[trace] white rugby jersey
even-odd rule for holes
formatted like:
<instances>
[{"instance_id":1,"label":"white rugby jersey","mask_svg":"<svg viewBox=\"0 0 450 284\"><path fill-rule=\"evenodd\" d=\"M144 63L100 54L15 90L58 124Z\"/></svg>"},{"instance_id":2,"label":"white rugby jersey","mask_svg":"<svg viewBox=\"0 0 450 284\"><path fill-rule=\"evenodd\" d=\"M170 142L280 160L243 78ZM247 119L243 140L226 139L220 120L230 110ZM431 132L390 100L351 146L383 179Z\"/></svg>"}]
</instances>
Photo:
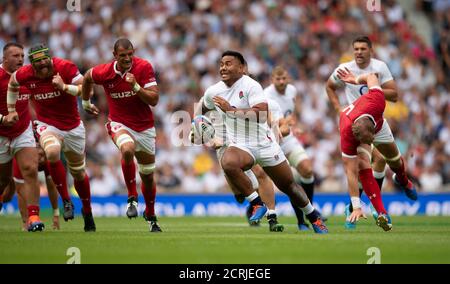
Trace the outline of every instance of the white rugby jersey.
<instances>
[{"instance_id":1,"label":"white rugby jersey","mask_svg":"<svg viewBox=\"0 0 450 284\"><path fill-rule=\"evenodd\" d=\"M345 83L337 77L337 69L343 69L347 68L356 76L361 75L367 73L377 73L379 77L380 85L382 85L387 82L394 79L392 75L386 64L382 61L375 59L371 58L369 65L364 69L359 68L355 61L355 60L348 62L340 64L334 71L330 77L333 83L341 87L345 86L345 92L348 104L351 104L361 96L369 91L367 85L357 85Z\"/></svg>"},{"instance_id":2,"label":"white rugby jersey","mask_svg":"<svg viewBox=\"0 0 450 284\"><path fill-rule=\"evenodd\" d=\"M262 146L271 143L274 139L266 122L262 123L256 122L256 116L253 116L246 120L242 118L235 118L224 114L222 110L214 104L213 97L218 96L223 98L229 102L231 106L240 109L250 108L261 103L268 103L264 95L261 85L247 75L243 76L229 88L222 80L210 87L205 91L203 103L206 108L211 110L215 109L220 113L225 120L227 139L235 144L249 146ZM268 115L262 113L259 115Z\"/></svg>"},{"instance_id":3,"label":"white rugby jersey","mask_svg":"<svg viewBox=\"0 0 450 284\"><path fill-rule=\"evenodd\" d=\"M268 109L271 114L272 122L280 120L282 118L284 118L282 110L279 104L274 100L270 98L267 99L268 105Z\"/></svg>"},{"instance_id":4,"label":"white rugby jersey","mask_svg":"<svg viewBox=\"0 0 450 284\"><path fill-rule=\"evenodd\" d=\"M278 103L281 109L282 115L283 119L284 118L294 112L295 104L295 100L297 95L297 91L296 89L292 84L288 84L287 86L284 94L280 94L276 89L273 83L271 85L264 89L264 93L266 97L271 99Z\"/></svg>"}]
</instances>

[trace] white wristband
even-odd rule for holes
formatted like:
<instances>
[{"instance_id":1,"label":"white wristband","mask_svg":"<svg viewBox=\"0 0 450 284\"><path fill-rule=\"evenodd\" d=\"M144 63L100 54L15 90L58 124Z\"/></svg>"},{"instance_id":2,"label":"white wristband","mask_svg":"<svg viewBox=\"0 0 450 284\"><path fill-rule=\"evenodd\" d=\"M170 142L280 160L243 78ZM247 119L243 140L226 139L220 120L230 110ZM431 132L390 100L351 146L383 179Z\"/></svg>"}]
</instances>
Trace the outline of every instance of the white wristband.
<instances>
[{"instance_id":1,"label":"white wristband","mask_svg":"<svg viewBox=\"0 0 450 284\"><path fill-rule=\"evenodd\" d=\"M90 99L88 100L84 100L83 98L82 103L82 105L83 109L87 110L91 108L92 103L91 103Z\"/></svg>"},{"instance_id":2,"label":"white wristband","mask_svg":"<svg viewBox=\"0 0 450 284\"><path fill-rule=\"evenodd\" d=\"M134 92L138 93L137 92L141 89L141 87L136 81L132 88Z\"/></svg>"},{"instance_id":3,"label":"white wristband","mask_svg":"<svg viewBox=\"0 0 450 284\"><path fill-rule=\"evenodd\" d=\"M358 209L362 207L361 204L361 199L358 197L351 197L351 201L353 209Z\"/></svg>"},{"instance_id":4,"label":"white wristband","mask_svg":"<svg viewBox=\"0 0 450 284\"><path fill-rule=\"evenodd\" d=\"M78 96L80 92L80 86L78 85L65 84L63 89L65 90L63 91L73 96Z\"/></svg>"},{"instance_id":5,"label":"white wristband","mask_svg":"<svg viewBox=\"0 0 450 284\"><path fill-rule=\"evenodd\" d=\"M59 208L57 208L53 210L53 216L55 217L59 217L60 215L60 213Z\"/></svg>"}]
</instances>

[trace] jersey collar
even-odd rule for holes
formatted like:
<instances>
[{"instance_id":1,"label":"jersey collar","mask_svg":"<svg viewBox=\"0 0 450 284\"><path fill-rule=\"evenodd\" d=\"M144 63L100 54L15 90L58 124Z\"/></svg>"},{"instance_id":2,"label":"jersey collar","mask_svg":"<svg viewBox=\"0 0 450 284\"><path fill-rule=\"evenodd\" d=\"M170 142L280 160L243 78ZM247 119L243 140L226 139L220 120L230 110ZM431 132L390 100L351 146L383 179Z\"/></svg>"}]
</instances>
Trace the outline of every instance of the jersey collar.
<instances>
[{"instance_id":1,"label":"jersey collar","mask_svg":"<svg viewBox=\"0 0 450 284\"><path fill-rule=\"evenodd\" d=\"M363 114L361 115L354 120L354 122L355 122L364 117L368 117L373 123L375 128L377 127L377 124L374 117L372 115L368 114Z\"/></svg>"},{"instance_id":2,"label":"jersey collar","mask_svg":"<svg viewBox=\"0 0 450 284\"><path fill-rule=\"evenodd\" d=\"M3 69L7 74L11 75L13 73L9 73L3 66L3 64L0 64L0 69Z\"/></svg>"},{"instance_id":3,"label":"jersey collar","mask_svg":"<svg viewBox=\"0 0 450 284\"><path fill-rule=\"evenodd\" d=\"M133 66L133 61L131 64L130 68L127 69L127 71L126 69L124 73L121 73L117 68L117 61L114 61L114 66L113 64L114 72L119 75L123 78L132 68Z\"/></svg>"}]
</instances>

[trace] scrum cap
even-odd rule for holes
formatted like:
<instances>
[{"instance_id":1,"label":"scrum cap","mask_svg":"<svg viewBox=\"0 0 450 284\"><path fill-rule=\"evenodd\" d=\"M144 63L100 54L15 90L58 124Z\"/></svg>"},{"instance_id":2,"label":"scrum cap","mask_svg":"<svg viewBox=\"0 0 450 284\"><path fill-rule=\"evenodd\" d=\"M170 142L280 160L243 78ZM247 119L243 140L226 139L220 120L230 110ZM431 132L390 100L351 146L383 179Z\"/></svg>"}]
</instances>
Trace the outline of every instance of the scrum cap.
<instances>
[{"instance_id":1,"label":"scrum cap","mask_svg":"<svg viewBox=\"0 0 450 284\"><path fill-rule=\"evenodd\" d=\"M49 49L45 44L37 44L30 48L28 55L30 62L33 63L39 60L46 58L51 58L50 54Z\"/></svg>"}]
</instances>

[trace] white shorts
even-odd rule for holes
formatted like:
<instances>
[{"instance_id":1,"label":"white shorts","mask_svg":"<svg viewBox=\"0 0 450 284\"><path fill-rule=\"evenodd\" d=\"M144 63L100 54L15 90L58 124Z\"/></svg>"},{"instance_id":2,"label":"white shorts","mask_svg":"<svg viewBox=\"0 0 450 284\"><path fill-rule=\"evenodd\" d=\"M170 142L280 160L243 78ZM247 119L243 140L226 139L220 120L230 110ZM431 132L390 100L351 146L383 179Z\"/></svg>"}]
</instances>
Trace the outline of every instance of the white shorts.
<instances>
[{"instance_id":1,"label":"white shorts","mask_svg":"<svg viewBox=\"0 0 450 284\"><path fill-rule=\"evenodd\" d=\"M228 147L235 147L244 151L251 155L255 163L259 164L262 167L270 167L275 166L280 164L286 160L286 158L280 146L276 143L270 143L265 146L261 146L253 147L240 144L231 143Z\"/></svg>"},{"instance_id":2,"label":"white shorts","mask_svg":"<svg viewBox=\"0 0 450 284\"><path fill-rule=\"evenodd\" d=\"M32 128L32 124L30 123L27 129L21 134L17 137L12 139L6 137L0 136L0 165L11 161L14 156L17 152L23 148L36 148L36 143L33 132Z\"/></svg>"},{"instance_id":3,"label":"white shorts","mask_svg":"<svg viewBox=\"0 0 450 284\"><path fill-rule=\"evenodd\" d=\"M80 125L75 128L68 131L64 131L40 121L36 120L34 122L36 129L37 134L41 137L48 132L56 133L58 137L63 139L62 144L62 152L74 152L78 154L85 154L85 130L84 125L82 121L80 121Z\"/></svg>"},{"instance_id":4,"label":"white shorts","mask_svg":"<svg viewBox=\"0 0 450 284\"><path fill-rule=\"evenodd\" d=\"M287 136L282 138L280 145L283 152L288 159L289 162L291 166L296 167L297 167L298 163L302 162L304 160L309 159L309 157L307 153L302 145L298 140L298 139L291 134ZM290 155L296 156L294 157L290 157Z\"/></svg>"},{"instance_id":5,"label":"white shorts","mask_svg":"<svg viewBox=\"0 0 450 284\"><path fill-rule=\"evenodd\" d=\"M106 128L110 137L114 140L115 133L121 130L126 130L132 137L134 141L135 145L135 152L145 152L154 156L156 152L155 150L156 138L156 131L154 127L145 130L140 132L135 131L132 129L120 123L111 121L106 124Z\"/></svg>"},{"instance_id":6,"label":"white shorts","mask_svg":"<svg viewBox=\"0 0 450 284\"><path fill-rule=\"evenodd\" d=\"M221 164L221 160L225 151L228 147L229 146L225 144L225 145L222 146L216 149L216 154L219 164L220 166Z\"/></svg>"},{"instance_id":7,"label":"white shorts","mask_svg":"<svg viewBox=\"0 0 450 284\"><path fill-rule=\"evenodd\" d=\"M382 126L382 127L380 131L375 134L373 143L374 145L383 144L387 144L392 143L395 141L391 130L389 125L385 118Z\"/></svg>"}]
</instances>

